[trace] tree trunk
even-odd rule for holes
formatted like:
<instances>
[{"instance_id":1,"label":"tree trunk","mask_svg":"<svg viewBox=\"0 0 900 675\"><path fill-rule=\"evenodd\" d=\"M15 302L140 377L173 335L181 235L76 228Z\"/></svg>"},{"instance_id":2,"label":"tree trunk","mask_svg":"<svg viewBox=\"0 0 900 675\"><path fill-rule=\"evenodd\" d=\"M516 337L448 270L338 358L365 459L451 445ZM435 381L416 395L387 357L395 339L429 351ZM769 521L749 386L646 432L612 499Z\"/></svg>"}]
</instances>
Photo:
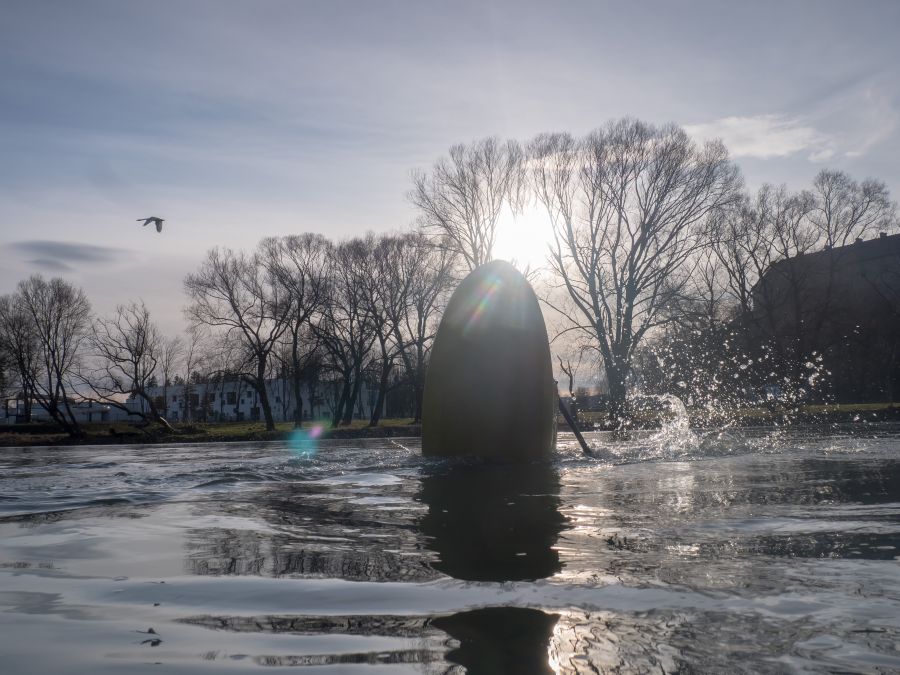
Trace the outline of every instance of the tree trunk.
<instances>
[{"instance_id":1,"label":"tree trunk","mask_svg":"<svg viewBox=\"0 0 900 675\"><path fill-rule=\"evenodd\" d=\"M302 391L300 374L295 359L293 378L293 392L295 401L294 418L294 428L298 429L302 427L302 420L303 400L301 390Z\"/></svg>"},{"instance_id":2,"label":"tree trunk","mask_svg":"<svg viewBox=\"0 0 900 675\"><path fill-rule=\"evenodd\" d=\"M68 403L68 398L64 389L62 389L62 397L64 408L61 412L63 417L66 418L70 429L71 429L70 434L77 438L82 438L84 434Z\"/></svg>"},{"instance_id":3,"label":"tree trunk","mask_svg":"<svg viewBox=\"0 0 900 675\"><path fill-rule=\"evenodd\" d=\"M243 378L239 376L237 379L236 384L235 390L236 395L234 409L234 413L235 421L240 421L240 409L242 390Z\"/></svg>"},{"instance_id":4,"label":"tree trunk","mask_svg":"<svg viewBox=\"0 0 900 675\"><path fill-rule=\"evenodd\" d=\"M371 414L369 426L374 428L379 423L384 405L388 383L389 376L393 366L392 361L385 360L382 367L377 398Z\"/></svg>"},{"instance_id":5,"label":"tree trunk","mask_svg":"<svg viewBox=\"0 0 900 675\"><path fill-rule=\"evenodd\" d=\"M259 397L261 406L263 410L263 414L267 431L275 431L275 424L268 396L265 390L265 383L263 383Z\"/></svg>"},{"instance_id":6,"label":"tree trunk","mask_svg":"<svg viewBox=\"0 0 900 675\"><path fill-rule=\"evenodd\" d=\"M302 427L303 413L303 400L302 396L299 392L299 388L298 386L295 396L296 403L294 413L294 427L298 429Z\"/></svg>"},{"instance_id":7,"label":"tree trunk","mask_svg":"<svg viewBox=\"0 0 900 675\"><path fill-rule=\"evenodd\" d=\"M341 394L337 404L333 413L332 427L337 427L344 415L344 408L347 403L350 393L350 378L346 374L343 379Z\"/></svg>"},{"instance_id":8,"label":"tree trunk","mask_svg":"<svg viewBox=\"0 0 900 675\"><path fill-rule=\"evenodd\" d=\"M417 424L421 423L424 394L424 387L420 381L420 379L417 375L413 386L414 392L414 417L412 421L413 424Z\"/></svg>"},{"instance_id":9,"label":"tree trunk","mask_svg":"<svg viewBox=\"0 0 900 675\"><path fill-rule=\"evenodd\" d=\"M166 419L162 416L150 397L146 393L142 392L141 393L142 398L147 402L151 418L158 424L169 431L174 431L173 429Z\"/></svg>"},{"instance_id":10,"label":"tree trunk","mask_svg":"<svg viewBox=\"0 0 900 675\"><path fill-rule=\"evenodd\" d=\"M354 409L358 399L361 387L362 378L358 368L355 373L355 378L353 385L352 392L346 404L342 421L342 424L346 426L350 425L352 421Z\"/></svg>"},{"instance_id":11,"label":"tree trunk","mask_svg":"<svg viewBox=\"0 0 900 675\"><path fill-rule=\"evenodd\" d=\"M43 406L52 419L62 428L65 433L74 438L80 437L81 433L77 423L71 423L55 401L48 401L46 402L41 402Z\"/></svg>"},{"instance_id":12,"label":"tree trunk","mask_svg":"<svg viewBox=\"0 0 900 675\"><path fill-rule=\"evenodd\" d=\"M629 413L627 406L627 391L626 380L627 372L625 368L617 365L606 365L606 371L608 382L610 399L608 409L609 420L611 425L621 428L628 421Z\"/></svg>"},{"instance_id":13,"label":"tree trunk","mask_svg":"<svg viewBox=\"0 0 900 675\"><path fill-rule=\"evenodd\" d=\"M308 392L310 395L310 417L311 421L315 419L316 412L315 408L317 396L317 383L315 377L311 377L308 383Z\"/></svg>"},{"instance_id":14,"label":"tree trunk","mask_svg":"<svg viewBox=\"0 0 900 675\"><path fill-rule=\"evenodd\" d=\"M183 420L186 424L192 422L193 418L191 407L192 385L189 384L189 373L188 375L188 379L185 379L182 396L183 400L182 402L184 411Z\"/></svg>"},{"instance_id":15,"label":"tree trunk","mask_svg":"<svg viewBox=\"0 0 900 675\"><path fill-rule=\"evenodd\" d=\"M264 358L260 358L258 363L256 379L254 386L259 396L259 402L262 408L267 431L275 431L275 425L265 381L265 371L266 363Z\"/></svg>"}]
</instances>

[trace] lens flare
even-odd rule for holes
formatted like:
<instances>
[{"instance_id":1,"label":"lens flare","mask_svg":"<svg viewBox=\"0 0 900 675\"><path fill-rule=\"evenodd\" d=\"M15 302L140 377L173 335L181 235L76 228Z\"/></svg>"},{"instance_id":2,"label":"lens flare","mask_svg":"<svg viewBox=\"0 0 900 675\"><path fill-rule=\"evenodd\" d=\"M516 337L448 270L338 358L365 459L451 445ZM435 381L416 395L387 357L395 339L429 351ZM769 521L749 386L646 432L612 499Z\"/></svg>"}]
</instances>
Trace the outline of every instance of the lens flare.
<instances>
[{"instance_id":1,"label":"lens flare","mask_svg":"<svg viewBox=\"0 0 900 675\"><path fill-rule=\"evenodd\" d=\"M292 431L288 439L288 446L294 455L303 459L310 459L316 455L318 450L318 440L321 436L324 430L323 425L314 425L309 430L299 429Z\"/></svg>"},{"instance_id":2,"label":"lens flare","mask_svg":"<svg viewBox=\"0 0 900 675\"><path fill-rule=\"evenodd\" d=\"M463 329L463 335L469 334L478 324L482 316L490 306L493 297L502 284L502 280L496 276L492 276L484 281L476 300L472 305L468 313L468 318Z\"/></svg>"}]
</instances>

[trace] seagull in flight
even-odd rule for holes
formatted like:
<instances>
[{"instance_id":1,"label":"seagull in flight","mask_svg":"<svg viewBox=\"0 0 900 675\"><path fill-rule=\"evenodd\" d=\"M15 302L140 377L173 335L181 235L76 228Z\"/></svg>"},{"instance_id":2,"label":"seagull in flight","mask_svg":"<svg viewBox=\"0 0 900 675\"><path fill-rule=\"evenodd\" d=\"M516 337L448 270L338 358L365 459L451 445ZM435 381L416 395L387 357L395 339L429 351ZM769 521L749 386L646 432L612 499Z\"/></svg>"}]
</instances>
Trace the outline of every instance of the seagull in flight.
<instances>
[{"instance_id":1,"label":"seagull in flight","mask_svg":"<svg viewBox=\"0 0 900 675\"><path fill-rule=\"evenodd\" d=\"M150 217L148 218L140 218L136 220L139 222L143 221L143 226L146 226L151 223L155 224L156 229L157 233L162 231L162 226L164 219L157 217Z\"/></svg>"}]
</instances>

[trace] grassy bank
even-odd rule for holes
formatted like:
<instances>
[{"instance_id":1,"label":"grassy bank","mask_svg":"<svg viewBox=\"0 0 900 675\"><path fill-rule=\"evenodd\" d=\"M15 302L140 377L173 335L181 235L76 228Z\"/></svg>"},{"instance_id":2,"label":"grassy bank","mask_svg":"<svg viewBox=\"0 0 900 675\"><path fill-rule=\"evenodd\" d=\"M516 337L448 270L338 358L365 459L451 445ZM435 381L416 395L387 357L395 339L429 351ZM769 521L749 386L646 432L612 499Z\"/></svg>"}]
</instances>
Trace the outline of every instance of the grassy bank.
<instances>
[{"instance_id":1,"label":"grassy bank","mask_svg":"<svg viewBox=\"0 0 900 675\"><path fill-rule=\"evenodd\" d=\"M267 431L261 422L230 422L210 424L175 424L173 433L154 427L139 429L130 424L120 422L112 424L85 424L83 439L73 439L48 424L0 426L0 447L69 445L76 444L92 445L126 443L203 443L245 441L269 441L286 440L293 431L293 423L277 423L275 431ZM900 403L871 403L873 404L812 405L795 408L741 408L726 415L712 414L707 411L689 410L690 424L694 427L737 426L765 426L795 424L857 424L888 422L900 422ZM411 425L409 418L383 419L378 427L369 427L366 420L355 420L351 425L332 428L328 422L305 423L304 430L321 425L321 438L374 438L420 436L420 425ZM586 411L579 414L579 420L587 426L594 424L601 430L605 417L602 412ZM632 428L654 428L660 425L660 415L636 417ZM560 430L569 429L561 417L558 421Z\"/></svg>"},{"instance_id":2,"label":"grassy bank","mask_svg":"<svg viewBox=\"0 0 900 675\"><path fill-rule=\"evenodd\" d=\"M259 422L229 422L209 424L173 424L174 433L155 427L139 428L124 422L111 423L96 423L83 425L84 436L80 439L74 439L46 424L24 425L12 425L0 427L0 447L70 445L74 444L93 445L131 443L194 443L248 441L267 441L286 440L294 430L291 422L278 423L274 431L267 431L264 424ZM322 427L321 438L365 438L419 436L420 425L411 425L408 418L382 420L378 427L369 427L367 421L355 420L351 425L332 428L328 422L306 422L303 430L308 431L314 426Z\"/></svg>"}]
</instances>

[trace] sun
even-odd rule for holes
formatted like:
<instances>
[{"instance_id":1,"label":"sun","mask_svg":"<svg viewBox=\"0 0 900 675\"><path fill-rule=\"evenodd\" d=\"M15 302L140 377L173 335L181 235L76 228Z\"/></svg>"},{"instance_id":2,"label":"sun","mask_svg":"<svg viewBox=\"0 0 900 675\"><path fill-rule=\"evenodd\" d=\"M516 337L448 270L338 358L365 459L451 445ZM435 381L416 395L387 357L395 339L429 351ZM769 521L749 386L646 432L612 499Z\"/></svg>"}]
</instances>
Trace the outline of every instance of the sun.
<instances>
[{"instance_id":1,"label":"sun","mask_svg":"<svg viewBox=\"0 0 900 675\"><path fill-rule=\"evenodd\" d=\"M553 240L552 228L550 220L546 212L530 204L520 214L516 214L506 205L498 218L494 251L494 258L502 259L512 262L521 269L528 267L533 270L546 267L550 244Z\"/></svg>"}]
</instances>

